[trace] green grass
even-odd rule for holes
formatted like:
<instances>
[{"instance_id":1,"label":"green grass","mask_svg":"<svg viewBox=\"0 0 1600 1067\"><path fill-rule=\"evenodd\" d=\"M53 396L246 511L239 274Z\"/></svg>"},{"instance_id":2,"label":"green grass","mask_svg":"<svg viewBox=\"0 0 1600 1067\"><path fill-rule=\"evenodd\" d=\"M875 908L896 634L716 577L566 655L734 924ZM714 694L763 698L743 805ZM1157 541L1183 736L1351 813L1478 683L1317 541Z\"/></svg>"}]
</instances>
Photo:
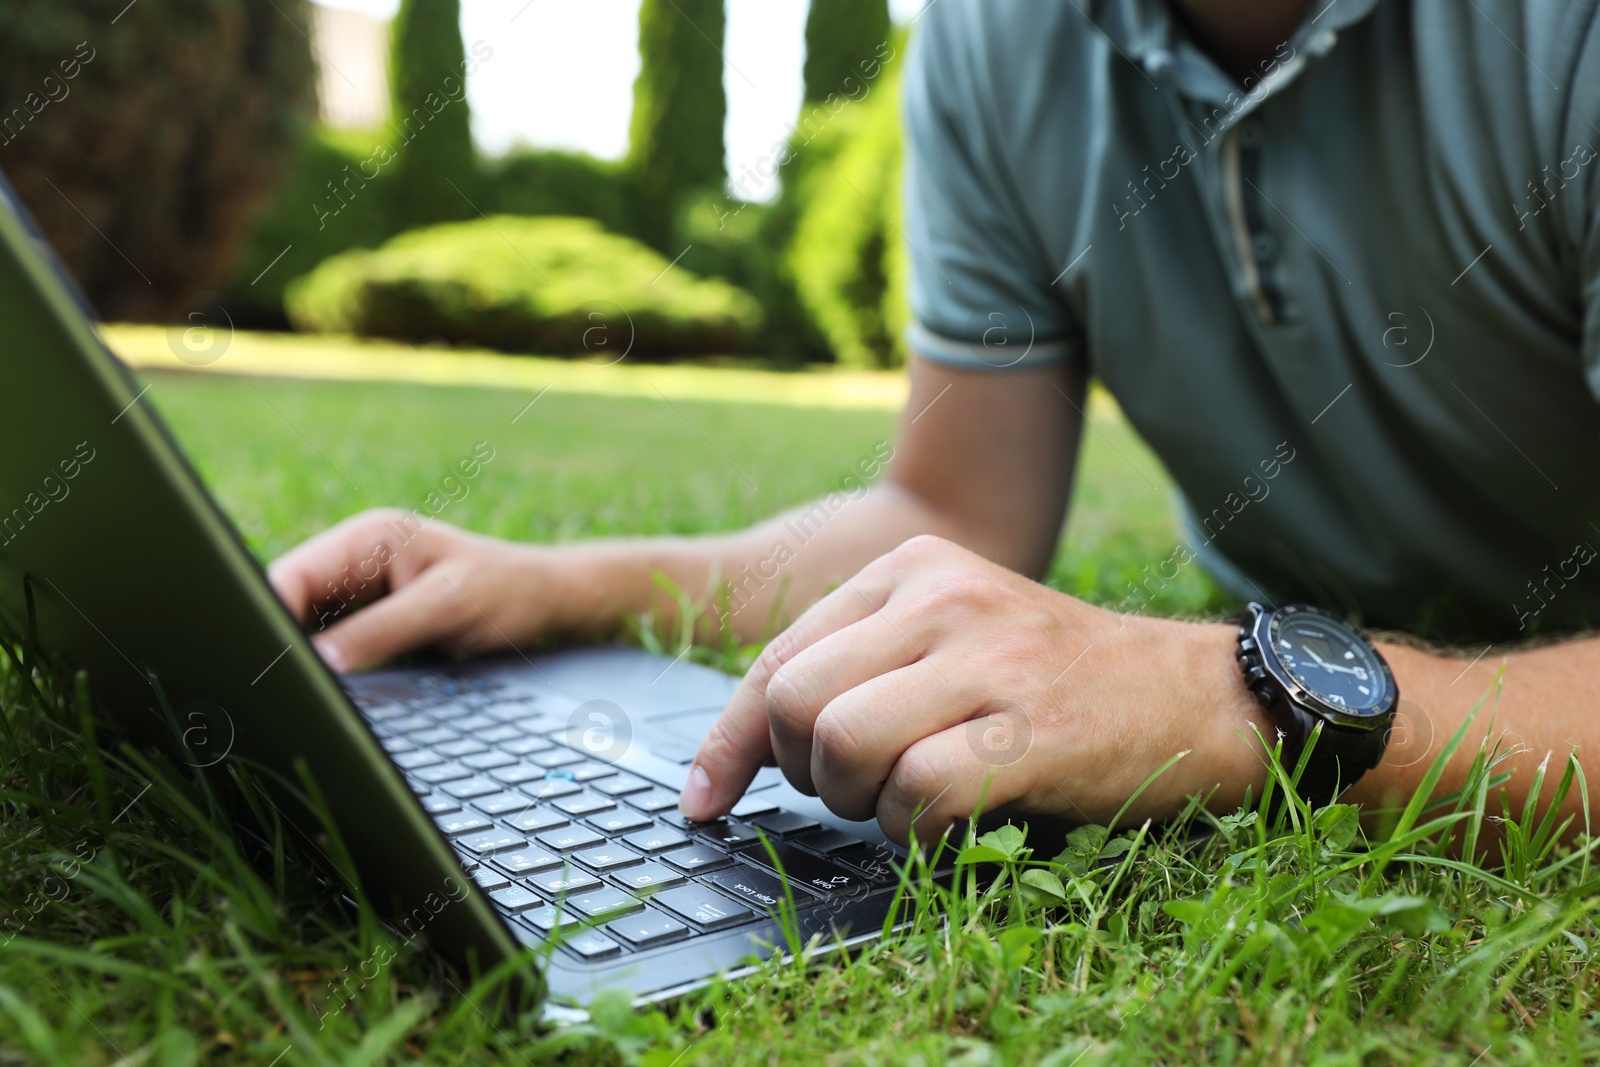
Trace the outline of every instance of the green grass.
<instances>
[{"instance_id":1,"label":"green grass","mask_svg":"<svg viewBox=\"0 0 1600 1067\"><path fill-rule=\"evenodd\" d=\"M1259 815L1230 818L1203 852L1174 851L1142 832L1109 839L1085 830L1063 856L1032 855L1013 833L972 844L989 877L948 894L909 875L904 908L912 929L845 960L780 965L654 1011L603 1001L586 1027L543 1031L530 1015L502 1015L497 981L471 982L314 884L292 842L278 846L263 865L249 862L216 798L190 770L94 733L75 680L64 668L8 645L0 688L0 1064L648 1063L988 1063L1579 1064L1600 1056L1593 1011L1596 882L1587 849L1554 846L1556 828L1500 807L1484 764L1466 797L1393 815L1391 829L1365 837L1346 807L1270 831ZM264 558L359 506L418 502L478 439L494 443L497 458L445 518L489 533L544 538L725 528L826 490L893 428L888 414L549 393L512 426L533 392L162 375L150 393ZM1158 464L1110 414L1086 438L1086 458L1056 585L1100 600L1119 601L1132 577L1169 553L1176 537ZM1504 829L1508 861L1494 870L1450 859L1439 843L1449 828L1484 842ZM1214 612L1223 601L1197 574L1161 590L1161 611ZM349 978L364 961L395 952L368 983ZM1545 795L1583 784L1552 769ZM1120 858L1106 870L1088 862L1096 853Z\"/></svg>"}]
</instances>

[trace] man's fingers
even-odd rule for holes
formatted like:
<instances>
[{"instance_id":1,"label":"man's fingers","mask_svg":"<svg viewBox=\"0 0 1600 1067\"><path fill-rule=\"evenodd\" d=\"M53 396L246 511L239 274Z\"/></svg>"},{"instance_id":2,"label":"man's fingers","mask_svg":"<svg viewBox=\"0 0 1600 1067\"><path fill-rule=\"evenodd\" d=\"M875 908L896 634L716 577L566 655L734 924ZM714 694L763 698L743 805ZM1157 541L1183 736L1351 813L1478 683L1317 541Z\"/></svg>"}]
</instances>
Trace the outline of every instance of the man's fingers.
<instances>
[{"instance_id":1,"label":"man's fingers","mask_svg":"<svg viewBox=\"0 0 1600 1067\"><path fill-rule=\"evenodd\" d=\"M461 631L473 609L452 586L440 569L433 569L388 596L340 620L313 638L313 643L327 664L336 671L346 671L392 659L397 655L438 642Z\"/></svg>"},{"instance_id":2,"label":"man's fingers","mask_svg":"<svg viewBox=\"0 0 1600 1067\"><path fill-rule=\"evenodd\" d=\"M764 762L772 755L766 696L768 682L784 665L820 639L878 610L887 598L889 588L873 586L863 590L858 583L847 582L816 603L769 644L746 675L700 747L680 799L680 810L690 819L705 820L725 814L740 797Z\"/></svg>"},{"instance_id":3,"label":"man's fingers","mask_svg":"<svg viewBox=\"0 0 1600 1067\"><path fill-rule=\"evenodd\" d=\"M870 678L828 702L815 719L808 752L808 775L829 810L852 821L873 818L880 793L902 755L921 740L967 722L982 704L982 697L953 682L938 666L937 655Z\"/></svg>"},{"instance_id":4,"label":"man's fingers","mask_svg":"<svg viewBox=\"0 0 1600 1067\"><path fill-rule=\"evenodd\" d=\"M1029 778L1021 763L996 765L983 755L981 746L974 745L974 730L964 723L918 741L901 754L879 794L876 811L880 827L887 836L905 845L914 833L919 842L933 841L957 819L967 817L980 808L990 811L1026 795Z\"/></svg>"},{"instance_id":5,"label":"man's fingers","mask_svg":"<svg viewBox=\"0 0 1600 1067\"><path fill-rule=\"evenodd\" d=\"M311 622L317 609L338 611L375 600L389 590L391 570L402 549L418 556L420 546L411 542L423 532L409 513L379 509L354 515L305 541L271 563L267 571L270 582L291 613L302 623Z\"/></svg>"},{"instance_id":6,"label":"man's fingers","mask_svg":"<svg viewBox=\"0 0 1600 1067\"><path fill-rule=\"evenodd\" d=\"M790 783L803 792L815 795L822 782L814 776L814 737L819 715L844 695L876 678L897 672L920 657L919 649L903 638L904 631L914 624L902 619L898 624L889 617L893 602L886 607L822 637L797 654L771 676L766 685L765 701L772 751ZM904 703L878 709L890 715L905 707Z\"/></svg>"}]
</instances>

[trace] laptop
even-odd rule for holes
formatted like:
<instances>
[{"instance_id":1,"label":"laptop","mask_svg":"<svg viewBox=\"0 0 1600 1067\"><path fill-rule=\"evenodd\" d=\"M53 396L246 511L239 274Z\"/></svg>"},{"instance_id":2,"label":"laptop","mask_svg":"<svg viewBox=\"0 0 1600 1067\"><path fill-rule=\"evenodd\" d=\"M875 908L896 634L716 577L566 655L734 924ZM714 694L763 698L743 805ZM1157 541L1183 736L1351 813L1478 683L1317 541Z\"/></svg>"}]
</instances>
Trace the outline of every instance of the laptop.
<instances>
[{"instance_id":1,"label":"laptop","mask_svg":"<svg viewBox=\"0 0 1600 1067\"><path fill-rule=\"evenodd\" d=\"M525 958L530 986L554 1004L581 1006L602 990L625 990L642 1003L669 998L814 938L833 949L877 937L886 926L905 854L869 823L846 822L766 768L727 820L687 824L675 804L693 754L737 682L719 671L629 648L594 647L338 676L326 669L151 404L160 382L142 386L101 343L88 307L0 175L0 375L7 403L0 421L0 617L13 635L32 625L41 647L88 672L99 709L138 735L170 734L171 720L204 724L207 747L186 749L188 761L231 786L230 766L260 768L250 779L307 849L375 905L402 936L418 936L470 973Z\"/></svg>"}]
</instances>

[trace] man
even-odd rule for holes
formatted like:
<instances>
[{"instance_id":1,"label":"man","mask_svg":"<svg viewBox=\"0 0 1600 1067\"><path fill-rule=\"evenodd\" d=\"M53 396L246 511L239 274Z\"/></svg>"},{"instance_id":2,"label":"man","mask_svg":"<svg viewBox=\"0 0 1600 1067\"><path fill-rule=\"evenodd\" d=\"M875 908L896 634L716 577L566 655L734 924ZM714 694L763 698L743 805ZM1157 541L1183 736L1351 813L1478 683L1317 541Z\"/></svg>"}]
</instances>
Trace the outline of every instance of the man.
<instances>
[{"instance_id":1,"label":"man","mask_svg":"<svg viewBox=\"0 0 1600 1067\"><path fill-rule=\"evenodd\" d=\"M1227 585L1258 601L1315 604L1364 624L1474 643L1458 656L1380 641L1403 698L1394 746L1348 795L1370 805L1410 794L1439 748L1503 674L1504 693L1474 721L1441 786L1457 787L1481 741L1508 748L1514 806L1546 753L1581 749L1600 728L1600 639L1572 637L1600 608L1600 471L1600 244L1592 145L1600 145L1600 36L1592 3L1413 0L1124 0L1079 6L1036 0L936 0L920 19L904 87L908 146L906 213L915 318L910 399L888 477L839 513L730 619L740 637L754 637L786 582L785 604L807 609L767 647L698 754L680 805L694 819L724 814L765 761L847 818L877 817L890 837L927 836L982 803L1105 821L1172 756L1187 752L1130 808L1130 819L1171 815L1196 793L1223 811L1265 783L1261 745L1282 727L1243 684L1236 624L1179 622L1095 608L1038 584L1057 543L1084 421L1085 380L1099 376L1182 489L1192 553ZM778 539L781 520L723 536L547 547L508 544L436 526L394 553L372 591L389 594L325 630L317 644L335 668L354 668L423 644L476 654L553 632L594 633L648 604L655 571L694 591L762 562ZM357 516L289 553L270 572L286 603L308 620L327 588L389 537L380 514ZM968 727L988 715L1026 736L1018 754L993 760ZM1533 632L1570 638L1526 648ZM1319 669L1356 673L1313 652Z\"/></svg>"}]
</instances>

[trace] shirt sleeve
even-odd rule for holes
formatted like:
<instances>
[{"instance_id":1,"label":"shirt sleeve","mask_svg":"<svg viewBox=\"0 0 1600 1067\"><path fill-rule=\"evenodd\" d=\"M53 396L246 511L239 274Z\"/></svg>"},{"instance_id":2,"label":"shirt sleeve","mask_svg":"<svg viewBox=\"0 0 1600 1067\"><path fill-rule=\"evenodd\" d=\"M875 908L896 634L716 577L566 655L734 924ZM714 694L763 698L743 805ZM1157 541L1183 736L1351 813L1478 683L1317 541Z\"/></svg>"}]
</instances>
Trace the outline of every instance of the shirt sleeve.
<instances>
[{"instance_id":1,"label":"shirt sleeve","mask_svg":"<svg viewBox=\"0 0 1600 1067\"><path fill-rule=\"evenodd\" d=\"M946 0L927 9L911 43L902 91L903 121L906 139L904 200L912 323L906 335L910 349L924 358L973 370L1029 368L1076 358L1081 349L1081 333L1053 285L1039 238L1015 192L1004 147L987 112L995 106L994 75L986 62L981 4Z\"/></svg>"}]
</instances>

